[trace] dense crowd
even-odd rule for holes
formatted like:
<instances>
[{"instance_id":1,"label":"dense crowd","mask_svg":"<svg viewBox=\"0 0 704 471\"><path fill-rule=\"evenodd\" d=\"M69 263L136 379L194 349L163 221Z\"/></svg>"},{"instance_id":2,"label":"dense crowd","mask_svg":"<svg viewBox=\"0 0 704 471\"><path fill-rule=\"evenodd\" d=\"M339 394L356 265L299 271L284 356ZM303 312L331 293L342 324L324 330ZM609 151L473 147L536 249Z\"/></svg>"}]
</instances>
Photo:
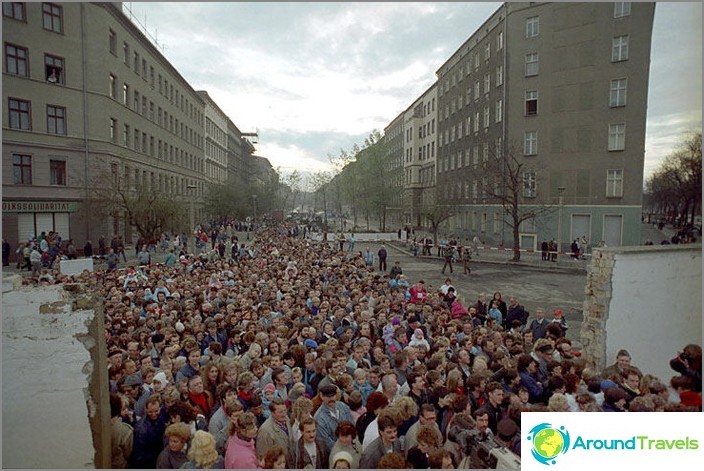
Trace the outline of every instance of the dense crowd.
<instances>
[{"instance_id":1,"label":"dense crowd","mask_svg":"<svg viewBox=\"0 0 704 471\"><path fill-rule=\"evenodd\" d=\"M688 344L670 364L676 375L666 380L642 373L625 350L620 351L615 363L601 371L573 350L562 313L558 309L549 320L543 307L531 315L514 299L480 293L475 302L461 302L449 277L438 291L428 291L423 280L408 281L397 262L388 273L366 263L363 251L344 250L343 244L311 241L294 223L260 228L245 244L237 238L234 221L223 221L198 231L199 255L190 254L177 240L168 248L167 263L77 276L103 297L111 396L113 467L120 468L451 468L486 467L476 453L481 443L490 442L520 457L521 412L535 411L701 411L701 346Z\"/></svg>"}]
</instances>

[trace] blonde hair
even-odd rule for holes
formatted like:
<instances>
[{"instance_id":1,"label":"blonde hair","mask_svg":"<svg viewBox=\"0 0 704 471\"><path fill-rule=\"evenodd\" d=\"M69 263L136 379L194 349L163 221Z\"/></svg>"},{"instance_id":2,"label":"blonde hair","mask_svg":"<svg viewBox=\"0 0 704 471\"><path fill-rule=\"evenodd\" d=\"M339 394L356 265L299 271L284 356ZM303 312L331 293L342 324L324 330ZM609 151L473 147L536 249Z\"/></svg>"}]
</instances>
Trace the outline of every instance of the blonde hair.
<instances>
[{"instance_id":1,"label":"blonde hair","mask_svg":"<svg viewBox=\"0 0 704 471\"><path fill-rule=\"evenodd\" d=\"M292 421L298 420L299 424L305 416L311 416L311 413L314 407L312 400L306 397L302 396L295 400L292 406L291 413L291 417Z\"/></svg>"},{"instance_id":2,"label":"blonde hair","mask_svg":"<svg viewBox=\"0 0 704 471\"><path fill-rule=\"evenodd\" d=\"M216 447L215 438L209 433L198 429L195 433L191 442L191 446L187 454L188 458L194 462L197 468L209 468L218 461L219 456Z\"/></svg>"},{"instance_id":3,"label":"blonde hair","mask_svg":"<svg viewBox=\"0 0 704 471\"><path fill-rule=\"evenodd\" d=\"M165 435L168 437L174 436L179 438L185 443L190 439L191 435L191 431L190 427L186 424L181 422L177 422L168 426L165 431Z\"/></svg>"},{"instance_id":4,"label":"blonde hair","mask_svg":"<svg viewBox=\"0 0 704 471\"><path fill-rule=\"evenodd\" d=\"M415 401L409 396L400 396L395 402L395 407L398 411L398 419L400 422L404 422L410 418L418 415L418 407Z\"/></svg>"},{"instance_id":5,"label":"blonde hair","mask_svg":"<svg viewBox=\"0 0 704 471\"><path fill-rule=\"evenodd\" d=\"M553 412L569 412L569 407L566 396L560 393L556 393L549 397L548 404L548 411Z\"/></svg>"}]
</instances>

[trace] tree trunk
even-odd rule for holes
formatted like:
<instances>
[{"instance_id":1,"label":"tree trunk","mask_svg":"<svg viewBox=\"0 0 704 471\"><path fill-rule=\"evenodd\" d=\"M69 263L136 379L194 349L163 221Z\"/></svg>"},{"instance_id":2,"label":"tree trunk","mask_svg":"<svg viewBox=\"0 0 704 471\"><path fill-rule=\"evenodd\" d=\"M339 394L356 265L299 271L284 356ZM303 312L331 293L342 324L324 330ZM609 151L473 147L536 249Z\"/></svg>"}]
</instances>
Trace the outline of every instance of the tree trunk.
<instances>
[{"instance_id":1,"label":"tree trunk","mask_svg":"<svg viewBox=\"0 0 704 471\"><path fill-rule=\"evenodd\" d=\"M512 230L513 234L513 254L512 261L519 261L521 255L520 248L520 244L519 223L515 218Z\"/></svg>"}]
</instances>

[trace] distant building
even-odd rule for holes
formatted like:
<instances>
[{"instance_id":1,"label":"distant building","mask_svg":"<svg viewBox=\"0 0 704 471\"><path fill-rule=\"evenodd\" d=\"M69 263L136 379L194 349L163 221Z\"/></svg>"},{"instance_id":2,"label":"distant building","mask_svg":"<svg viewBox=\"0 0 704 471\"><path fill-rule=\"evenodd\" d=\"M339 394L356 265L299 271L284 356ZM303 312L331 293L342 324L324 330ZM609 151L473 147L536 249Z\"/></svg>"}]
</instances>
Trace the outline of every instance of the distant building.
<instances>
[{"instance_id":1,"label":"distant building","mask_svg":"<svg viewBox=\"0 0 704 471\"><path fill-rule=\"evenodd\" d=\"M520 230L522 248L536 249L544 238L560 240L564 250L573 239L585 236L593 245L603 240L610 246L639 244L648 82L654 3L504 3L437 71L437 120L437 187L443 203L455 206L455 214L441 230L471 239L476 234L489 243L512 242L511 228L504 223L503 208L491 194L506 188L501 176L489 171L494 161L512 153L522 165L521 207L542 207L542 216L522 223ZM412 172L419 171L423 150L429 143L421 137L428 118L421 123L415 107L407 112L406 134L412 121L414 138L406 141L407 172L406 189L412 191L420 185ZM561 219L561 234L557 231Z\"/></svg>"},{"instance_id":2,"label":"distant building","mask_svg":"<svg viewBox=\"0 0 704 471\"><path fill-rule=\"evenodd\" d=\"M242 171L254 148L205 92L196 92L141 31L122 11L121 3L32 3L4 2L3 9L4 67L3 72L3 236L13 244L45 231L56 230L64 239L73 238L77 247L82 247L86 239L96 240L102 235L109 239L116 234L123 235L127 243L132 242L133 232L124 215L118 214L106 220L91 218L91 210L85 203L91 187L115 177L130 187L143 185L169 195L176 204L188 205L193 199L197 222L206 217L201 206L206 183L225 181L228 174Z\"/></svg>"}]
</instances>

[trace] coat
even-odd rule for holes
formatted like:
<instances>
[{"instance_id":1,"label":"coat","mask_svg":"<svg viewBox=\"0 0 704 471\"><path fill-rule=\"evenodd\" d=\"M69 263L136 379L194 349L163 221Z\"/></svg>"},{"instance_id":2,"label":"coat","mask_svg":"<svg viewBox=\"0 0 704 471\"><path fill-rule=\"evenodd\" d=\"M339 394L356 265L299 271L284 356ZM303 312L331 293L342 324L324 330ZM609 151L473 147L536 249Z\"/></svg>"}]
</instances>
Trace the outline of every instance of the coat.
<instances>
[{"instance_id":1,"label":"coat","mask_svg":"<svg viewBox=\"0 0 704 471\"><path fill-rule=\"evenodd\" d=\"M292 453L290 460L293 469L326 469L328 464L328 455L322 442L317 439L315 440L316 452L316 462L313 463L310 456L305 449L303 438L301 437L292 449Z\"/></svg>"},{"instance_id":2,"label":"coat","mask_svg":"<svg viewBox=\"0 0 704 471\"><path fill-rule=\"evenodd\" d=\"M289 420L287 420L287 428L288 432L286 433L276 424L273 417L269 417L262 425L257 433L256 444L256 451L257 457L261 459L269 449L275 446L280 446L285 450L289 450L292 448L293 442L291 438L291 424Z\"/></svg>"},{"instance_id":3,"label":"coat","mask_svg":"<svg viewBox=\"0 0 704 471\"><path fill-rule=\"evenodd\" d=\"M247 441L242 439L235 433L227 440L226 451L224 461L226 469L255 469L260 467L256 454L255 444L254 440Z\"/></svg>"},{"instance_id":4,"label":"coat","mask_svg":"<svg viewBox=\"0 0 704 471\"><path fill-rule=\"evenodd\" d=\"M123 469L128 468L129 461L133 450L134 430L132 426L119 420L111 424L111 434L112 466L113 470L118 468Z\"/></svg>"},{"instance_id":5,"label":"coat","mask_svg":"<svg viewBox=\"0 0 704 471\"><path fill-rule=\"evenodd\" d=\"M378 437L372 441L366 449L362 453L359 465L361 469L372 469L377 468L379 461L387 452L380 437ZM393 452L403 453L403 448L401 443L398 439L393 442L392 447Z\"/></svg>"}]
</instances>

